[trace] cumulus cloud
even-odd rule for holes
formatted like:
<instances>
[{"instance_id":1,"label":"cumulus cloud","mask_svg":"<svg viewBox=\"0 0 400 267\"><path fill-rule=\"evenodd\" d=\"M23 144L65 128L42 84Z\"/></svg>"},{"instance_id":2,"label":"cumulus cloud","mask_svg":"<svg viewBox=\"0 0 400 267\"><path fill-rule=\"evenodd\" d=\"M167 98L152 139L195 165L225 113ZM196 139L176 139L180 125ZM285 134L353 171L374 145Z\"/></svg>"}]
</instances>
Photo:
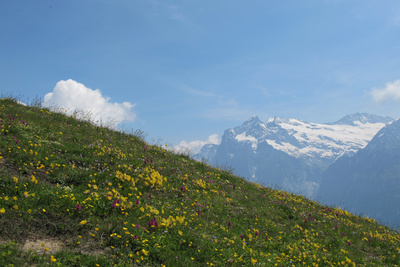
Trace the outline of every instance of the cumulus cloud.
<instances>
[{"instance_id":1,"label":"cumulus cloud","mask_svg":"<svg viewBox=\"0 0 400 267\"><path fill-rule=\"evenodd\" d=\"M393 82L389 82L382 88L373 88L371 92L374 101L381 104L382 103L389 101L400 101L400 80L397 80Z\"/></svg>"},{"instance_id":2,"label":"cumulus cloud","mask_svg":"<svg viewBox=\"0 0 400 267\"><path fill-rule=\"evenodd\" d=\"M189 142L183 141L180 142L179 145L176 146L172 149L175 151L179 152L184 151L188 151L192 154L197 154L201 149L204 145L211 144L216 144L216 145L220 144L220 141L218 137L218 134L213 134L208 137L208 140L204 141L198 140Z\"/></svg>"},{"instance_id":3,"label":"cumulus cloud","mask_svg":"<svg viewBox=\"0 0 400 267\"><path fill-rule=\"evenodd\" d=\"M129 102L117 103L110 102L110 98L103 96L100 90L93 90L87 87L83 84L70 79L68 80L62 80L57 83L52 92L45 95L42 105L53 110L61 111L69 115L74 114L83 114L85 118L99 125L115 127L123 121L134 121L136 114L130 110L135 106Z\"/></svg>"}]
</instances>

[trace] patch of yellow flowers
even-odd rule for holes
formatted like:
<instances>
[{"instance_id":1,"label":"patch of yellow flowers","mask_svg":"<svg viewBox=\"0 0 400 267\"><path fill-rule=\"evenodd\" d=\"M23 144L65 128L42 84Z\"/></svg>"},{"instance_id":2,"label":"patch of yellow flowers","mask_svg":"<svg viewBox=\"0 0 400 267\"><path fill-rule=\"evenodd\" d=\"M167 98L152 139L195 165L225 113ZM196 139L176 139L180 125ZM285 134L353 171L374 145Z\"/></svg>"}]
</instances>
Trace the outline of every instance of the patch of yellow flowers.
<instances>
[{"instance_id":1,"label":"patch of yellow flowers","mask_svg":"<svg viewBox=\"0 0 400 267\"><path fill-rule=\"evenodd\" d=\"M154 170L151 166L147 166L142 174L139 175L139 178L143 178L144 180L144 184L147 186L151 186L156 188L161 187L162 187L164 180L165 182L167 181L166 177L163 177L158 171Z\"/></svg>"},{"instance_id":2,"label":"patch of yellow flowers","mask_svg":"<svg viewBox=\"0 0 400 267\"><path fill-rule=\"evenodd\" d=\"M131 186L135 186L135 181L130 175L123 173L119 171L116 171L116 176L119 180L124 181L130 182L133 185Z\"/></svg>"},{"instance_id":3,"label":"patch of yellow flowers","mask_svg":"<svg viewBox=\"0 0 400 267\"><path fill-rule=\"evenodd\" d=\"M185 216L176 216L175 218L172 216L167 217L169 218L161 218L160 223L160 225L165 227L167 228L171 226L176 226L177 224L178 223L183 224L185 220Z\"/></svg>"}]
</instances>

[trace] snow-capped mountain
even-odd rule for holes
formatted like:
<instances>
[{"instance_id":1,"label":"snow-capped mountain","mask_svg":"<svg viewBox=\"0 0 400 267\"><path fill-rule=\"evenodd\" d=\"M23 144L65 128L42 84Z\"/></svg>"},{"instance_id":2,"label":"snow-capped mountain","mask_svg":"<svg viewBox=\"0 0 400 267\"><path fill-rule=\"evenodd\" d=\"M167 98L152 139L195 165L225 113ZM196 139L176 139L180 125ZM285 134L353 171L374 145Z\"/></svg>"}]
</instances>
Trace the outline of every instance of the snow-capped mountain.
<instances>
[{"instance_id":1,"label":"snow-capped mountain","mask_svg":"<svg viewBox=\"0 0 400 267\"><path fill-rule=\"evenodd\" d=\"M392 121L393 119L389 117L384 117L371 114L363 113L357 113L349 115L348 115L337 121L332 123L328 123L328 124L339 125L351 125L356 126L357 124L374 123L388 122Z\"/></svg>"},{"instance_id":2,"label":"snow-capped mountain","mask_svg":"<svg viewBox=\"0 0 400 267\"><path fill-rule=\"evenodd\" d=\"M261 122L256 116L247 121L241 126L233 129L231 133L236 133L235 139L240 142L250 142L252 147L256 150L258 142L266 141L274 148L297 158L304 158L312 160L316 158L326 160L331 163L336 159L344 154L353 154L361 148L367 145L374 135L388 122L393 119L381 117L381 120L377 120L378 116L363 114L355 114L344 117L336 123L322 124L310 123L295 119L285 119L274 117L270 118L266 123ZM369 117L374 118L371 123Z\"/></svg>"},{"instance_id":3,"label":"snow-capped mountain","mask_svg":"<svg viewBox=\"0 0 400 267\"><path fill-rule=\"evenodd\" d=\"M236 174L264 184L274 185L309 196L313 195L319 187L320 174L338 158L344 155L353 155L360 149L366 146L376 133L392 119L388 117L382 117L374 115L356 113L345 117L334 123L310 123L296 119L286 119L273 117L264 122L255 116L246 121L240 126L225 131L220 145L208 145L203 147L199 153L193 156L197 159L206 159L211 164L219 166L223 165L233 167Z\"/></svg>"},{"instance_id":4,"label":"snow-capped mountain","mask_svg":"<svg viewBox=\"0 0 400 267\"><path fill-rule=\"evenodd\" d=\"M363 213L370 217L380 220L384 223L394 226L400 226L400 135L400 118L390 124L389 123L379 131L366 147L360 150L354 156L340 158L327 169L322 175L321 183L316 199L327 204L334 204L342 207L352 212Z\"/></svg>"}]
</instances>

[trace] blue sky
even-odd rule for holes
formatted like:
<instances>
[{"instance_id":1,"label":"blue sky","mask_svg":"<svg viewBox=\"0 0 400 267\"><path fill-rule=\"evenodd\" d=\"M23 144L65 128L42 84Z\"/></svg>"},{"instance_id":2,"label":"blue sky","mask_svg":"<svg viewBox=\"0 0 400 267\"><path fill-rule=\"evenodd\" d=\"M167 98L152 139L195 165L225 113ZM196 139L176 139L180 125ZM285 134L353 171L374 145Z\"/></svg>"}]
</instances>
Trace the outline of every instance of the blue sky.
<instances>
[{"instance_id":1,"label":"blue sky","mask_svg":"<svg viewBox=\"0 0 400 267\"><path fill-rule=\"evenodd\" d=\"M172 146L184 140L194 145L217 141L225 129L235 127L254 115L265 121L271 116L292 117L311 122L332 122L350 113L367 112L396 118L400 116L400 1L340 0L237 1L233 0L208 1L124 0L1 0L0 8L0 93L11 93L27 101L38 97L60 106L67 106L71 109L86 107L103 116L108 116L127 129L140 129L147 133L149 141L161 139Z\"/></svg>"}]
</instances>

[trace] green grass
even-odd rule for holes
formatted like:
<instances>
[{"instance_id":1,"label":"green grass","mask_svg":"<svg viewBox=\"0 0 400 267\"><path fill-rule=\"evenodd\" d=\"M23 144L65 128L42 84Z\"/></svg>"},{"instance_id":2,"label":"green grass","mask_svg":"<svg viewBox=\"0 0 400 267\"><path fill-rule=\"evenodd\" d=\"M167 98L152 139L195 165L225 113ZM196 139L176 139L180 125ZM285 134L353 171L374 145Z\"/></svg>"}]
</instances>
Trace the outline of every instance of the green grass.
<instances>
[{"instance_id":1,"label":"green grass","mask_svg":"<svg viewBox=\"0 0 400 267\"><path fill-rule=\"evenodd\" d=\"M222 170L191 160L188 156L175 154L164 150L165 146L146 144L139 135L118 132L36 106L22 106L13 98L2 98L0 105L0 266L214 266L340 266L398 266L400 255L400 237L399 233L368 218L363 218L334 207L324 206L300 196L251 183ZM36 247L27 248L27 243L36 243Z\"/></svg>"}]
</instances>

